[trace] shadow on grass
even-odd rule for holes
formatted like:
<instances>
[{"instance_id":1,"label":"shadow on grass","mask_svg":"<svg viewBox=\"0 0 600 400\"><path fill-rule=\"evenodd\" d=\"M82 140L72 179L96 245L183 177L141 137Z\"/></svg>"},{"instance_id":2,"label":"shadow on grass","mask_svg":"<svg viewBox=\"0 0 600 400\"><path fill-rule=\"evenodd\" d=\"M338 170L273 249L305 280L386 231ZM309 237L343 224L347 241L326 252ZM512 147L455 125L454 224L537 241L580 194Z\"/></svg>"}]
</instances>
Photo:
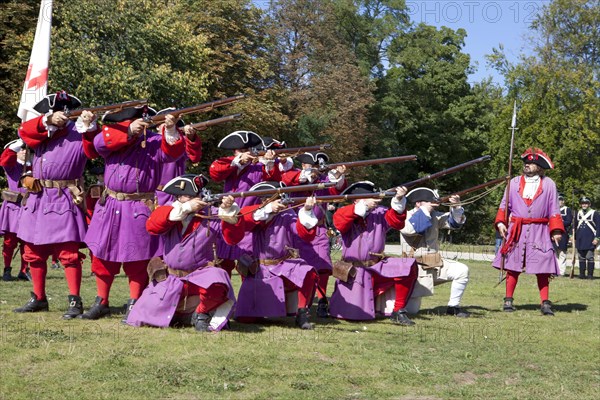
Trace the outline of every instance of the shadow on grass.
<instances>
[{"instance_id":1,"label":"shadow on grass","mask_svg":"<svg viewBox=\"0 0 600 400\"><path fill-rule=\"evenodd\" d=\"M552 306L552 310L558 312L567 312L569 313L577 311L585 311L588 309L588 305L577 303L571 303L561 304L558 300L557 302L553 302ZM535 310L540 311L540 304L525 304L523 305L514 305L517 310Z\"/></svg>"}]
</instances>

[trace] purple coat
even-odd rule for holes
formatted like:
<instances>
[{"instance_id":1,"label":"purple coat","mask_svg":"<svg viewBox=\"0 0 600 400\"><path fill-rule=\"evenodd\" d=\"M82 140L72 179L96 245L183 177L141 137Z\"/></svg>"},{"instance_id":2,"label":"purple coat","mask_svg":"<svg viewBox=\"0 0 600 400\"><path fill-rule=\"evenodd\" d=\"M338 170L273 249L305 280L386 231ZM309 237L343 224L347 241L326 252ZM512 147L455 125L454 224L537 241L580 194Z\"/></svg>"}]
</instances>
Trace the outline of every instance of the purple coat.
<instances>
[{"instance_id":1,"label":"purple coat","mask_svg":"<svg viewBox=\"0 0 600 400\"><path fill-rule=\"evenodd\" d=\"M95 256L104 260L118 262L127 262L143 260L148 260L162 253L159 243L159 237L150 235L146 230L146 222L151 212L147 205L140 201L119 200L107 195L105 203L97 202L85 241L88 246ZM112 151L106 146L103 135L97 135L94 142L97 151L105 160L105 173L104 177L106 187L117 192L132 193L153 193L159 184L162 165L176 160L163 152L161 148L162 136L148 131L146 148L141 148L142 137L138 138L136 143L118 151Z\"/></svg>"},{"instance_id":2,"label":"purple coat","mask_svg":"<svg viewBox=\"0 0 600 400\"><path fill-rule=\"evenodd\" d=\"M83 211L74 204L69 188L44 188L40 193L30 193L25 206L22 207L19 226L16 233L21 240L38 245L68 242L83 242L86 231L86 225ZM35 148L32 163L33 177L54 180L74 180L82 177L87 159L82 145L82 134L77 131L73 122L68 122L66 134L48 139Z\"/></svg>"},{"instance_id":3,"label":"purple coat","mask_svg":"<svg viewBox=\"0 0 600 400\"><path fill-rule=\"evenodd\" d=\"M357 274L347 282L336 280L335 288L330 300L330 315L334 317L353 320L367 320L375 318L375 297L373 289L372 275L376 274L384 277L391 278L408 276L416 260L412 258L387 258L367 268L357 268ZM362 261L375 258L368 252L382 253L385 247L386 232L391 228L385 218L386 208L379 206L370 212L366 217L364 226L355 222L349 231L342 233L343 248L342 253L342 258L347 261Z\"/></svg>"},{"instance_id":4,"label":"purple coat","mask_svg":"<svg viewBox=\"0 0 600 400\"><path fill-rule=\"evenodd\" d=\"M265 265L261 264L256 274L247 276L242 283L238 296L238 303L236 307L236 317L283 317L287 315L286 308L286 298L283 278L289 281L297 288L301 288L307 274L315 269L300 258L287 259L274 265ZM261 259L280 259L287 255L286 247L292 247L297 241L296 237L298 234L296 226L297 215L293 210L289 209L278 214L265 226L258 226L253 231L253 253Z\"/></svg>"},{"instance_id":5,"label":"purple coat","mask_svg":"<svg viewBox=\"0 0 600 400\"><path fill-rule=\"evenodd\" d=\"M21 207L20 203L15 203L4 200L0 206L0 235L7 233L16 233L20 222L19 218L20 218ZM9 190L17 192L26 193L26 189L18 187L19 178L23 172L23 165L17 162L14 166L8 166L4 167Z\"/></svg>"},{"instance_id":6,"label":"purple coat","mask_svg":"<svg viewBox=\"0 0 600 400\"><path fill-rule=\"evenodd\" d=\"M560 229L564 230L559 208L557 192L555 183L549 177L543 177L537 195L529 206L525 202L520 193L521 176L512 179L510 184L509 203L508 209L511 217L534 218L547 218L551 221L547 223L524 224L518 241L506 255L504 269L519 272L523 271L529 274L549 273L550 274L560 274L550 234L552 229ZM502 256L499 251L492 264L494 268L500 268ZM505 207L506 192L499 207L503 211ZM510 222L508 228L510 233L514 223ZM496 222L500 221L504 218L497 217Z\"/></svg>"}]
</instances>

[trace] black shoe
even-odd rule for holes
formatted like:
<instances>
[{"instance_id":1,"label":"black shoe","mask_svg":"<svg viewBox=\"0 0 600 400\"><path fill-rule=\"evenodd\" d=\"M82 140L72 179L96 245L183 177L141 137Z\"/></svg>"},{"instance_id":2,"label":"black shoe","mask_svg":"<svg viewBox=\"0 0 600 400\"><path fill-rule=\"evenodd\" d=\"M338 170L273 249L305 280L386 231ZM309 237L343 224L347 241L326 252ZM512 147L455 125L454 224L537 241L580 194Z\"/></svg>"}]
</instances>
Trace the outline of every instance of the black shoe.
<instances>
[{"instance_id":1,"label":"black shoe","mask_svg":"<svg viewBox=\"0 0 600 400\"><path fill-rule=\"evenodd\" d=\"M110 315L110 309L108 305L103 305L102 303L103 297L97 296L93 305L88 311L78 316L78 318L86 319L95 320L99 319L108 315Z\"/></svg>"},{"instance_id":2,"label":"black shoe","mask_svg":"<svg viewBox=\"0 0 600 400\"><path fill-rule=\"evenodd\" d=\"M77 317L83 313L83 307L82 300L80 296L72 295L68 295L68 299L69 305L67 311L63 315L63 319L72 319Z\"/></svg>"},{"instance_id":3,"label":"black shoe","mask_svg":"<svg viewBox=\"0 0 600 400\"><path fill-rule=\"evenodd\" d=\"M587 278L587 279L592 280L593 278L593 276L592 275L588 275Z\"/></svg>"},{"instance_id":4,"label":"black shoe","mask_svg":"<svg viewBox=\"0 0 600 400\"><path fill-rule=\"evenodd\" d=\"M35 294L31 291L31 297L29 301L24 306L14 309L13 312L20 313L30 312L47 311L49 310L48 301L45 299L38 300Z\"/></svg>"},{"instance_id":5,"label":"black shoe","mask_svg":"<svg viewBox=\"0 0 600 400\"><path fill-rule=\"evenodd\" d=\"M402 310L392 312L390 319L392 323L404 326L409 326L416 325L414 324L416 323L409 319L405 310L401 309Z\"/></svg>"},{"instance_id":6,"label":"black shoe","mask_svg":"<svg viewBox=\"0 0 600 400\"><path fill-rule=\"evenodd\" d=\"M513 312L517 309L513 306L513 298L511 297L505 297L504 300L503 307L503 311L506 312Z\"/></svg>"},{"instance_id":7,"label":"black shoe","mask_svg":"<svg viewBox=\"0 0 600 400\"><path fill-rule=\"evenodd\" d=\"M204 313L200 313L194 312L192 315L191 321L192 325L194 325L196 331L201 332L207 332L211 331L209 329L211 317L209 314Z\"/></svg>"},{"instance_id":8,"label":"black shoe","mask_svg":"<svg viewBox=\"0 0 600 400\"><path fill-rule=\"evenodd\" d=\"M124 307L125 309L125 314L121 322L126 325L127 319L132 309L134 304L136 303L136 299L129 299L127 303L126 303Z\"/></svg>"},{"instance_id":9,"label":"black shoe","mask_svg":"<svg viewBox=\"0 0 600 400\"><path fill-rule=\"evenodd\" d=\"M554 314L552 310L551 309L551 303L549 300L545 300L542 302L541 309L541 313L546 316L554 316Z\"/></svg>"},{"instance_id":10,"label":"black shoe","mask_svg":"<svg viewBox=\"0 0 600 400\"><path fill-rule=\"evenodd\" d=\"M466 318L470 317L471 314L468 312L463 310L457 306L448 306L447 309L446 314L448 315L452 315L461 318Z\"/></svg>"},{"instance_id":11,"label":"black shoe","mask_svg":"<svg viewBox=\"0 0 600 400\"><path fill-rule=\"evenodd\" d=\"M295 325L301 329L306 330L310 330L314 329L313 325L309 322L309 312L308 308L299 308L296 315L295 321Z\"/></svg>"},{"instance_id":12,"label":"black shoe","mask_svg":"<svg viewBox=\"0 0 600 400\"><path fill-rule=\"evenodd\" d=\"M31 282L32 280L30 272L28 271L25 273L21 271L20 271L17 276L17 279L20 280L25 281L29 281Z\"/></svg>"},{"instance_id":13,"label":"black shoe","mask_svg":"<svg viewBox=\"0 0 600 400\"><path fill-rule=\"evenodd\" d=\"M329 317L328 306L328 302L326 298L322 298L318 300L317 311L316 313L318 318L327 318Z\"/></svg>"},{"instance_id":14,"label":"black shoe","mask_svg":"<svg viewBox=\"0 0 600 400\"><path fill-rule=\"evenodd\" d=\"M12 268L4 268L4 270L2 280L5 281L12 281L12 277L11 274Z\"/></svg>"}]
</instances>

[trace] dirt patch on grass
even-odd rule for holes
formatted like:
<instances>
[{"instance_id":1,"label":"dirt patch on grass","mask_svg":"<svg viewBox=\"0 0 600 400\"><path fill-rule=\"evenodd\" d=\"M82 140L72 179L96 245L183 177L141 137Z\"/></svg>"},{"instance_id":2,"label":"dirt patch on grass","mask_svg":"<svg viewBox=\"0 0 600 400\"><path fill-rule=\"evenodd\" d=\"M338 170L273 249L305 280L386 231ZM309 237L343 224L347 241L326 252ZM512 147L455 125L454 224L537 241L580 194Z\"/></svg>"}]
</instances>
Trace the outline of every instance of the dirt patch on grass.
<instances>
[{"instance_id":1,"label":"dirt patch on grass","mask_svg":"<svg viewBox=\"0 0 600 400\"><path fill-rule=\"evenodd\" d=\"M476 383L477 377L477 375L472 372L468 371L467 372L456 374L454 374L454 381L460 384L461 385L470 385Z\"/></svg>"}]
</instances>

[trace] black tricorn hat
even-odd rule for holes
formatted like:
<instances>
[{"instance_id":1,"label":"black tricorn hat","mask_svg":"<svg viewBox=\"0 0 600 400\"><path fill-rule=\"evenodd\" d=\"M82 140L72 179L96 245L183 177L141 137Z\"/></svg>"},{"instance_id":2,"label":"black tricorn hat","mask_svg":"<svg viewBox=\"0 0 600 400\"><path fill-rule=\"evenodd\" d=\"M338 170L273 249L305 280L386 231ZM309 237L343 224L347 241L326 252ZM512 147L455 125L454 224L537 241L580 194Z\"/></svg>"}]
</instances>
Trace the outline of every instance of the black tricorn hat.
<instances>
[{"instance_id":1,"label":"black tricorn hat","mask_svg":"<svg viewBox=\"0 0 600 400\"><path fill-rule=\"evenodd\" d=\"M434 203L438 203L440 199L438 194L436 190L428 189L430 188L420 187L421 188L416 188L410 191L406 196L406 197L410 202L414 203L418 202L423 201Z\"/></svg>"},{"instance_id":2,"label":"black tricorn hat","mask_svg":"<svg viewBox=\"0 0 600 400\"><path fill-rule=\"evenodd\" d=\"M580 198L579 203L581 204L588 203L586 204L591 204L591 200L588 197L584 196Z\"/></svg>"},{"instance_id":3,"label":"black tricorn hat","mask_svg":"<svg viewBox=\"0 0 600 400\"><path fill-rule=\"evenodd\" d=\"M162 190L164 192L175 196L186 195L194 197L199 195L203 187L208 183L208 179L201 174L197 175L193 174L185 174L174 178L165 184Z\"/></svg>"},{"instance_id":4,"label":"black tricorn hat","mask_svg":"<svg viewBox=\"0 0 600 400\"><path fill-rule=\"evenodd\" d=\"M71 110L76 109L82 106L82 104L80 100L74 96L70 95L65 91L60 91L55 94L51 94L46 96L40 101L33 106L34 110L41 114L47 114L50 110L55 111L63 111L66 107L66 109Z\"/></svg>"},{"instance_id":5,"label":"black tricorn hat","mask_svg":"<svg viewBox=\"0 0 600 400\"><path fill-rule=\"evenodd\" d=\"M278 149L285 148L287 147L285 141L280 141L270 137L263 136L262 138L263 146L266 150L271 149Z\"/></svg>"},{"instance_id":6,"label":"black tricorn hat","mask_svg":"<svg viewBox=\"0 0 600 400\"><path fill-rule=\"evenodd\" d=\"M26 146L24 142L21 138L17 138L19 139L16 139L7 143L4 147L4 149L15 146L19 146L23 150Z\"/></svg>"},{"instance_id":7,"label":"black tricorn hat","mask_svg":"<svg viewBox=\"0 0 600 400\"><path fill-rule=\"evenodd\" d=\"M342 195L357 194L362 194L379 193L380 191L375 186L373 182L367 181L360 181L354 183L349 186L341 193Z\"/></svg>"},{"instance_id":8,"label":"black tricorn hat","mask_svg":"<svg viewBox=\"0 0 600 400\"><path fill-rule=\"evenodd\" d=\"M167 114L177 109L174 107L169 107L158 111L156 114L156 115L160 115ZM185 123L182 119L178 119L176 123L176 127L181 128L185 127Z\"/></svg>"},{"instance_id":9,"label":"black tricorn hat","mask_svg":"<svg viewBox=\"0 0 600 400\"><path fill-rule=\"evenodd\" d=\"M253 186L248 190L252 191L259 190L273 189L277 189L286 187L286 186L283 182L277 181L265 181L258 183Z\"/></svg>"},{"instance_id":10,"label":"black tricorn hat","mask_svg":"<svg viewBox=\"0 0 600 400\"><path fill-rule=\"evenodd\" d=\"M299 155L294 158L302 163L314 165L318 165L326 163L330 160L326 153L317 151L318 152L307 152Z\"/></svg>"},{"instance_id":11,"label":"black tricorn hat","mask_svg":"<svg viewBox=\"0 0 600 400\"><path fill-rule=\"evenodd\" d=\"M236 131L231 133L225 137L219 142L218 147L224 149L232 150L250 148L258 146L263 144L261 137L257 134L251 131Z\"/></svg>"},{"instance_id":12,"label":"black tricorn hat","mask_svg":"<svg viewBox=\"0 0 600 400\"><path fill-rule=\"evenodd\" d=\"M106 112L102 118L103 123L116 123L125 121L130 120L134 120L148 116L153 116L157 115L157 111L147 105L143 105L145 106L137 107L125 108L120 111L112 113Z\"/></svg>"},{"instance_id":13,"label":"black tricorn hat","mask_svg":"<svg viewBox=\"0 0 600 400\"><path fill-rule=\"evenodd\" d=\"M525 163L532 163L537 165L544 169L553 169L554 165L551 160L549 156L539 148L528 148L521 156L522 161Z\"/></svg>"}]
</instances>

